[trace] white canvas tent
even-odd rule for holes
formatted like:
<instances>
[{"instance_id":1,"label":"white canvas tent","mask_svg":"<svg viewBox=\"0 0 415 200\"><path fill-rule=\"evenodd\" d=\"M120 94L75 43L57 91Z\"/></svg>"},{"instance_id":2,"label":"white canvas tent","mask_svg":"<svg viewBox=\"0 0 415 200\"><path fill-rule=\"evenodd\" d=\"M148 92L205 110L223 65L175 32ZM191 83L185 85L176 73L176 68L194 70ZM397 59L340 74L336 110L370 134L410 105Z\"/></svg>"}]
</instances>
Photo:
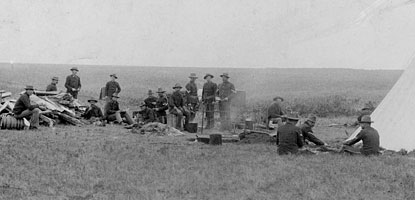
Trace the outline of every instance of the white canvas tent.
<instances>
[{"instance_id":1,"label":"white canvas tent","mask_svg":"<svg viewBox=\"0 0 415 200\"><path fill-rule=\"evenodd\" d=\"M371 115L372 119L375 122L371 125L378 130L380 138L380 145L384 148L397 151L403 149L410 151L415 150L415 130L413 126L415 125L415 57L414 57L400 78L375 110ZM358 134L361 129L359 127L351 136L348 140L352 139Z\"/></svg>"}]
</instances>

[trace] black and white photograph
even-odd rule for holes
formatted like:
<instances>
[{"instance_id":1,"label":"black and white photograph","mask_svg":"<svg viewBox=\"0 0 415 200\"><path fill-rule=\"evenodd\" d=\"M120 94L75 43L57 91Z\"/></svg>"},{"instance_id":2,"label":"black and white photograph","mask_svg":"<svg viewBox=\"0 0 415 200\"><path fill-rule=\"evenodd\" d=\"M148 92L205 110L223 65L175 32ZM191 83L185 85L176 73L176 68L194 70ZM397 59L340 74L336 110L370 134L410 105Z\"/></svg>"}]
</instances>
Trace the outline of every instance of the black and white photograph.
<instances>
[{"instance_id":1,"label":"black and white photograph","mask_svg":"<svg viewBox=\"0 0 415 200\"><path fill-rule=\"evenodd\" d=\"M0 5L0 199L11 200L257 200L327 200L340 199L363 200L415 200L415 131L411 129L415 122L415 64L415 0L129 0L1 0Z\"/></svg>"}]
</instances>

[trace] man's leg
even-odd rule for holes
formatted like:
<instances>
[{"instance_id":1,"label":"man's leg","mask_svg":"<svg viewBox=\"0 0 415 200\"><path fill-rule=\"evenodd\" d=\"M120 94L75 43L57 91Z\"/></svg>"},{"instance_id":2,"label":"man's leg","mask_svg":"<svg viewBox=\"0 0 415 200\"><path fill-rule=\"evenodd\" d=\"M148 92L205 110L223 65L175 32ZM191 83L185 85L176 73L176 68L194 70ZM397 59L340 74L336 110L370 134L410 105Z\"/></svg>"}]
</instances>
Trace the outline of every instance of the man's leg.
<instances>
[{"instance_id":1,"label":"man's leg","mask_svg":"<svg viewBox=\"0 0 415 200\"><path fill-rule=\"evenodd\" d=\"M183 114L180 110L173 109L171 110L171 114L177 115L176 116L177 120L176 121L176 129L181 130L182 130L182 124Z\"/></svg>"},{"instance_id":2,"label":"man's leg","mask_svg":"<svg viewBox=\"0 0 415 200\"><path fill-rule=\"evenodd\" d=\"M207 122L206 128L208 128L209 129L214 127L214 105L211 103L207 103L206 106L206 111L205 109Z\"/></svg>"},{"instance_id":3,"label":"man's leg","mask_svg":"<svg viewBox=\"0 0 415 200\"><path fill-rule=\"evenodd\" d=\"M19 119L25 118L30 116L30 126L32 127L36 127L36 129L39 125L39 116L40 110L37 108L36 108L32 110L26 110L24 111L20 114L15 116L18 120Z\"/></svg>"},{"instance_id":4,"label":"man's leg","mask_svg":"<svg viewBox=\"0 0 415 200\"><path fill-rule=\"evenodd\" d=\"M190 120L191 114L192 113L190 113L185 110L182 111L182 112L185 117L185 123L184 127L187 129L188 124Z\"/></svg>"},{"instance_id":5,"label":"man's leg","mask_svg":"<svg viewBox=\"0 0 415 200\"><path fill-rule=\"evenodd\" d=\"M127 112L121 112L121 117L124 117L129 125L134 124L134 122L132 118L131 118Z\"/></svg>"}]
</instances>

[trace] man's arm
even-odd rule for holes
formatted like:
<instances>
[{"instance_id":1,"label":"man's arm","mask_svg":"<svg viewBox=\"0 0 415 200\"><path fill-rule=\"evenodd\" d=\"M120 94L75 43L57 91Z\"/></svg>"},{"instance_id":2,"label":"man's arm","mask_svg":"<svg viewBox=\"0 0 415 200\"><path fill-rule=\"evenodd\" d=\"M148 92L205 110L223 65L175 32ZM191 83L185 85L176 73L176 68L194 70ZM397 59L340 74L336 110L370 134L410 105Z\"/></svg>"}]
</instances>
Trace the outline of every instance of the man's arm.
<instances>
[{"instance_id":1,"label":"man's arm","mask_svg":"<svg viewBox=\"0 0 415 200\"><path fill-rule=\"evenodd\" d=\"M351 146L357 143L361 140L362 140L363 134L364 134L364 130L361 130L357 135L356 137L350 140L343 143L344 145Z\"/></svg>"},{"instance_id":2,"label":"man's arm","mask_svg":"<svg viewBox=\"0 0 415 200\"><path fill-rule=\"evenodd\" d=\"M108 96L109 92L109 82L107 82L105 88L105 95Z\"/></svg>"},{"instance_id":3,"label":"man's arm","mask_svg":"<svg viewBox=\"0 0 415 200\"><path fill-rule=\"evenodd\" d=\"M79 87L76 89L80 90L82 86L81 84L81 80L79 76L78 79L79 83Z\"/></svg>"},{"instance_id":4,"label":"man's arm","mask_svg":"<svg viewBox=\"0 0 415 200\"><path fill-rule=\"evenodd\" d=\"M22 98L22 102L25 106L27 108L30 110L32 110L36 108L39 108L39 105L32 105L30 102L30 97L29 97L25 95L26 96Z\"/></svg>"},{"instance_id":5,"label":"man's arm","mask_svg":"<svg viewBox=\"0 0 415 200\"><path fill-rule=\"evenodd\" d=\"M70 83L70 76L67 76L65 84L65 88L67 88L67 90L72 91L73 88L69 85Z\"/></svg>"},{"instance_id":6,"label":"man's arm","mask_svg":"<svg viewBox=\"0 0 415 200\"><path fill-rule=\"evenodd\" d=\"M118 82L116 82L117 89L117 93L120 93L121 92L121 88Z\"/></svg>"},{"instance_id":7,"label":"man's arm","mask_svg":"<svg viewBox=\"0 0 415 200\"><path fill-rule=\"evenodd\" d=\"M301 130L299 130L296 132L297 136L297 144L299 148L302 148L304 145L301 135Z\"/></svg>"}]
</instances>

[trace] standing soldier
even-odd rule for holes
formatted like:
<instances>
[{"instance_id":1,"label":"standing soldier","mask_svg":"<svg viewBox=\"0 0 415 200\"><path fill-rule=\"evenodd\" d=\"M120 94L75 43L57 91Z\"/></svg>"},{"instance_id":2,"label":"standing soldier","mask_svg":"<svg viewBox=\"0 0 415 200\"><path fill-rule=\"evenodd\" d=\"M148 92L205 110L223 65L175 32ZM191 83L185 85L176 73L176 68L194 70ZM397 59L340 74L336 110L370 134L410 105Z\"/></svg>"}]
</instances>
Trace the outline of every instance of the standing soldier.
<instances>
[{"instance_id":1,"label":"standing soldier","mask_svg":"<svg viewBox=\"0 0 415 200\"><path fill-rule=\"evenodd\" d=\"M177 116L176 129L181 130L183 130L182 125L182 121L184 115L185 117L185 127L187 127L189 120L189 114L184 108L184 101L183 96L180 90L181 90L182 86L178 83L173 87L174 91L170 99L169 105L170 109L169 112Z\"/></svg>"},{"instance_id":2,"label":"standing soldier","mask_svg":"<svg viewBox=\"0 0 415 200\"><path fill-rule=\"evenodd\" d=\"M116 74L111 74L110 76L111 80L110 81L106 83L105 92L107 101L109 101L111 98L113 94L119 94L121 92L121 88L118 82L116 82L117 77L118 78Z\"/></svg>"},{"instance_id":3,"label":"standing soldier","mask_svg":"<svg viewBox=\"0 0 415 200\"><path fill-rule=\"evenodd\" d=\"M65 86L67 89L67 93L71 94L73 97L73 98L77 99L78 95L79 90L80 92L81 86L81 81L79 76L77 76L78 71L79 71L77 67L73 67L72 69L71 67L72 75L67 76Z\"/></svg>"},{"instance_id":4,"label":"standing soldier","mask_svg":"<svg viewBox=\"0 0 415 200\"><path fill-rule=\"evenodd\" d=\"M46 89L46 91L57 91L57 89L58 77L53 77L52 80L51 84L48 85Z\"/></svg>"},{"instance_id":5,"label":"standing soldier","mask_svg":"<svg viewBox=\"0 0 415 200\"><path fill-rule=\"evenodd\" d=\"M160 123L167 124L166 111L168 108L168 100L165 94L165 92L162 88L158 88L157 94L158 92L158 98L156 103L156 107L155 109L158 120Z\"/></svg>"},{"instance_id":6,"label":"standing soldier","mask_svg":"<svg viewBox=\"0 0 415 200\"><path fill-rule=\"evenodd\" d=\"M214 76L210 74L206 74L203 78L207 81L206 82L203 86L202 97L202 103L204 104L205 108L207 122L206 129L210 129L214 127L214 105L216 94L217 88L217 84L212 82L212 78L214 78Z\"/></svg>"},{"instance_id":7,"label":"standing soldier","mask_svg":"<svg viewBox=\"0 0 415 200\"><path fill-rule=\"evenodd\" d=\"M235 88L233 84L229 82L229 77L228 73L223 73L223 74L219 76L222 77L223 83L219 84L217 94L219 102L219 107L221 122L221 130L230 130L231 128L230 119L231 109L230 111L231 100L235 93L236 93Z\"/></svg>"},{"instance_id":8,"label":"standing soldier","mask_svg":"<svg viewBox=\"0 0 415 200\"><path fill-rule=\"evenodd\" d=\"M190 121L192 121L195 117L197 111L198 103L198 98L197 93L198 89L196 84L195 81L198 78L195 73L191 73L189 77L190 78L190 82L186 84L185 89L186 87L186 92L187 104L190 110Z\"/></svg>"},{"instance_id":9,"label":"standing soldier","mask_svg":"<svg viewBox=\"0 0 415 200\"><path fill-rule=\"evenodd\" d=\"M153 91L151 90L148 91L148 96L144 101L147 105L148 108L154 109L156 105L157 99L157 97L153 96Z\"/></svg>"}]
</instances>

